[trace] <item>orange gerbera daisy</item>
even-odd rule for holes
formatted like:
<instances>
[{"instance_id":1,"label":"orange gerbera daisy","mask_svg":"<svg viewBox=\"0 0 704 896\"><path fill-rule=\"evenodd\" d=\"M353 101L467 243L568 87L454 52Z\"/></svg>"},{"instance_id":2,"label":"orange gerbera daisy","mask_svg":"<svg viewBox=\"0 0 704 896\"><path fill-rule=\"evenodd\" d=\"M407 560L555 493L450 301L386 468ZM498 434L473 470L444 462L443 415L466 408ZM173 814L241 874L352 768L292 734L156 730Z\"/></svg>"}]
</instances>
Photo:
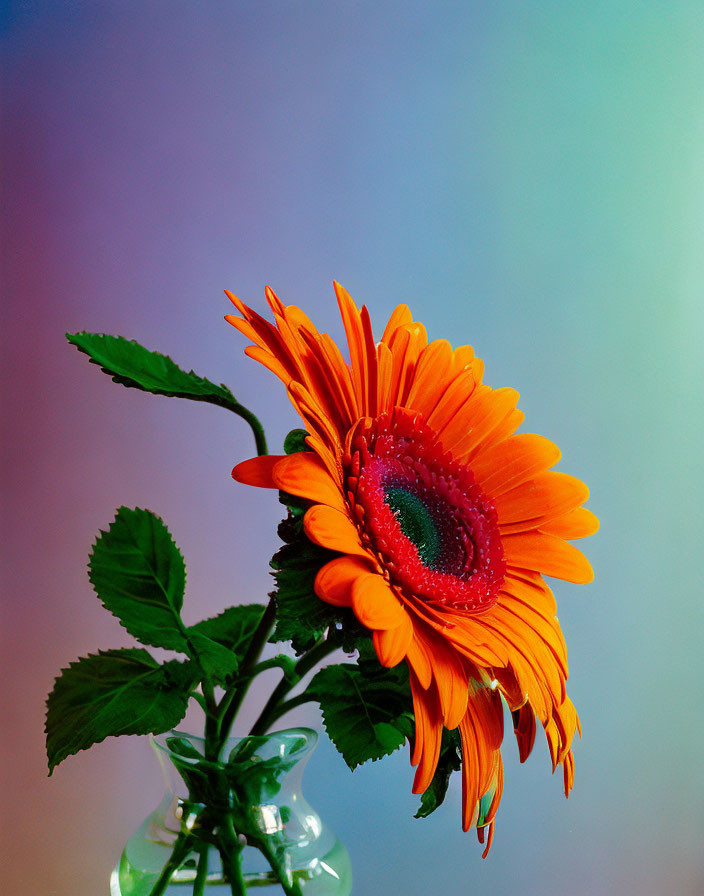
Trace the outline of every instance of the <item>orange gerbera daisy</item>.
<instances>
[{"instance_id":1,"label":"orange gerbera daisy","mask_svg":"<svg viewBox=\"0 0 704 896\"><path fill-rule=\"evenodd\" d=\"M265 293L276 323L269 323L228 292L240 315L225 318L254 343L245 352L280 377L308 432L308 453L253 458L236 466L232 474L239 482L283 490L312 502L304 517L305 534L314 542L342 555L323 566L314 582L317 596L332 605L351 607L359 622L370 630L380 663L389 668L405 660L408 664L416 727L411 763L417 767L413 789L418 794L428 789L438 763L443 728L459 730L462 746L463 828L477 827L481 843L488 826L487 855L502 790L503 696L512 712L521 761L532 751L538 717L545 730L553 765L563 764L566 795L573 784L574 763L570 745L580 722L565 689L568 670L565 643L557 618L554 598L542 575L584 584L594 577L588 560L568 541L595 533L599 521L584 505L589 491L581 481L552 469L561 456L555 444L535 434L513 434L523 420L513 388L493 389L482 383L483 363L467 345L453 349L446 339L428 342L425 329L403 304L394 310L379 343L374 340L367 308L358 309L346 290L334 284L350 351L349 365L330 336L319 332L299 307L285 306L268 287Z\"/></svg>"}]
</instances>

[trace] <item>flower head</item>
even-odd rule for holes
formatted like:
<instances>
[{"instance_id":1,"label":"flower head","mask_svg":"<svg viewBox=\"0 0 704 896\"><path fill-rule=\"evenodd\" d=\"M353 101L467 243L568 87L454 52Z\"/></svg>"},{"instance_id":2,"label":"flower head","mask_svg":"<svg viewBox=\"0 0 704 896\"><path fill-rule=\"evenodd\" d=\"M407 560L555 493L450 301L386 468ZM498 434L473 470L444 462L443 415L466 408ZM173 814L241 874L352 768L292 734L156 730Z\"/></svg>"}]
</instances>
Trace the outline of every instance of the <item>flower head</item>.
<instances>
[{"instance_id":1,"label":"flower head","mask_svg":"<svg viewBox=\"0 0 704 896\"><path fill-rule=\"evenodd\" d=\"M425 329L403 304L395 309L378 344L374 339L367 307L357 308L347 291L334 284L349 347L349 364L329 335L319 333L300 308L283 305L270 288L265 292L275 320L273 325L228 293L239 313L226 319L253 342L245 351L280 377L308 433L308 452L251 459L235 466L233 478L248 484L278 488L312 502L304 517L305 532L312 541L341 555L321 568L314 585L319 598L333 605L350 607L361 624L370 630L379 662L388 668L404 661L408 664L416 728L411 762L417 766L413 789L420 794L430 786L439 758L443 728L459 730L462 746L463 828L476 827L482 841L488 828L487 853L502 789L503 696L512 712L521 761L532 751L537 718L545 728L553 766L563 765L566 795L575 773L570 743L580 723L565 688L568 671L566 650L552 594L543 575L585 584L594 577L586 557L569 542L597 531L598 520L584 505L589 489L574 477L551 470L561 457L557 446L539 435L514 433L523 420L515 389L494 389L482 383L483 364L468 345L453 349L446 339L428 342Z\"/></svg>"}]
</instances>

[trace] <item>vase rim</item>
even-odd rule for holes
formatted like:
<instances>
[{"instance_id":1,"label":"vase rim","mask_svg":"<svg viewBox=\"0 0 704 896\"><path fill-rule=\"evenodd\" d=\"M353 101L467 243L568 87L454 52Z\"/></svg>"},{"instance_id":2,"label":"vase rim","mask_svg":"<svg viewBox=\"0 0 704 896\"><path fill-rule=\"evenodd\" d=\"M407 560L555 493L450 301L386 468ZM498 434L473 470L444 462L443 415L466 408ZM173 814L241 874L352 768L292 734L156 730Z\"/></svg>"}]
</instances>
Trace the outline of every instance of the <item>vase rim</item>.
<instances>
[{"instance_id":1,"label":"vase rim","mask_svg":"<svg viewBox=\"0 0 704 896\"><path fill-rule=\"evenodd\" d=\"M283 742L295 737L304 739L304 743L287 754L288 758L295 758L299 759L311 752L316 745L319 737L318 732L311 728L302 726L298 726L270 732L263 735L249 735L229 737L224 743L219 757L227 756L236 745L251 738L257 739L263 744L272 744L279 740ZM195 764L203 761L203 757L198 758L194 757L190 758L176 753L169 747L166 741L171 737L179 737L185 739L197 747L203 747L205 743L205 737L178 729L172 729L157 735L150 735L151 743L156 750L170 757L178 754L179 763Z\"/></svg>"}]
</instances>

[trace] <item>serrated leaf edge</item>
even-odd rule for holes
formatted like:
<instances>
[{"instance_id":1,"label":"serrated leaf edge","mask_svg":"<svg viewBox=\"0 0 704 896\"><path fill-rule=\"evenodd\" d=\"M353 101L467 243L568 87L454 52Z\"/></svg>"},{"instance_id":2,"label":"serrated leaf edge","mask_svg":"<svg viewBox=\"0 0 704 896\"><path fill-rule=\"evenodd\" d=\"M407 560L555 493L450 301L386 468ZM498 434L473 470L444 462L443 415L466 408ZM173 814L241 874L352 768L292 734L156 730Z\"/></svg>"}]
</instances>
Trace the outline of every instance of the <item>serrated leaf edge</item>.
<instances>
[{"instance_id":1,"label":"serrated leaf edge","mask_svg":"<svg viewBox=\"0 0 704 896\"><path fill-rule=\"evenodd\" d=\"M115 512L115 517L106 529L99 529L98 534L91 545L87 565L89 580L96 596L102 605L119 623L136 642L140 644L145 643L132 633L122 619L111 609L105 603L100 596L97 588L93 579L91 567L96 547L101 539L110 534L110 529L117 520L120 511L125 510L131 512L137 511L148 514L164 527L173 547L181 561L183 569L183 580L184 600L187 586L187 566L183 555L171 532L162 517L147 508L135 507L131 508L126 505L120 505ZM183 623L179 611L173 610L185 641L187 641L187 634L188 629ZM159 645L150 644L146 645L162 649L173 650L174 652L189 655L187 651L174 648L163 648ZM166 590L155 575L162 591L166 596Z\"/></svg>"},{"instance_id":2,"label":"serrated leaf edge","mask_svg":"<svg viewBox=\"0 0 704 896\"><path fill-rule=\"evenodd\" d=\"M51 702L56 690L57 685L64 674L78 668L84 661L99 658L104 656L113 657L119 654L124 655L142 653L153 663L151 670L164 669L169 665L176 664L183 666L189 665L192 661L181 662L177 660L171 660L161 664L144 648L111 648L106 650L99 650L95 653L89 653L84 656L72 661L65 667L61 668L59 674L55 677L53 686L45 701L46 709L44 727L45 738L49 737L48 724L48 716ZM118 734L107 734L93 741L90 746L66 753L67 754L53 763L49 757L49 778L55 769L67 758L85 750L96 744L104 742L108 737L119 736L133 736ZM186 714L188 707L188 699L186 699L186 705L182 719ZM169 730L174 726L170 726L163 731Z\"/></svg>"}]
</instances>

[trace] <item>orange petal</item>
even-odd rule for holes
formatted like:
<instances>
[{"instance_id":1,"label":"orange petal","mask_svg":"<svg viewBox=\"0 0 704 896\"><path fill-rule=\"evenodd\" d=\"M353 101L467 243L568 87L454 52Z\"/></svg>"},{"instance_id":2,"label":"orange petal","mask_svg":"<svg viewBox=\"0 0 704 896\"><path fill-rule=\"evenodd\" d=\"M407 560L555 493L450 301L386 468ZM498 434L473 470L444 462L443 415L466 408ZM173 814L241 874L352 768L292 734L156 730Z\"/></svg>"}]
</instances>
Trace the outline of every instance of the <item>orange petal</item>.
<instances>
[{"instance_id":1,"label":"orange petal","mask_svg":"<svg viewBox=\"0 0 704 896\"><path fill-rule=\"evenodd\" d=\"M329 505L345 514L347 508L339 487L332 479L325 465L317 455L311 452L302 451L282 458L273 469L273 479L277 487L291 494L306 498L312 502Z\"/></svg>"},{"instance_id":2,"label":"orange petal","mask_svg":"<svg viewBox=\"0 0 704 896\"><path fill-rule=\"evenodd\" d=\"M508 437L513 435L525 419L524 413L516 407L496 426L489 433L485 435L480 445L467 455L467 463L471 468L473 457L483 452L507 439Z\"/></svg>"},{"instance_id":3,"label":"orange petal","mask_svg":"<svg viewBox=\"0 0 704 896\"><path fill-rule=\"evenodd\" d=\"M472 472L480 486L490 497L495 498L555 465L560 459L560 451L554 443L539 435L527 433L512 436L476 456L471 465Z\"/></svg>"},{"instance_id":4,"label":"orange petal","mask_svg":"<svg viewBox=\"0 0 704 896\"><path fill-rule=\"evenodd\" d=\"M551 619L557 615L557 605L553 594L540 574L526 570L514 570L506 574L502 590L511 594L515 600L519 600L539 612L545 617Z\"/></svg>"},{"instance_id":5,"label":"orange petal","mask_svg":"<svg viewBox=\"0 0 704 896\"><path fill-rule=\"evenodd\" d=\"M509 625L516 619L520 620L521 626L529 630L546 644L559 665L562 674L565 679L568 673L567 653L564 638L558 621L555 615L549 611L545 613L542 607L528 603L521 593L516 594L512 589L510 584L511 580L507 576L507 581L499 594L496 606L497 618L501 618L498 611L505 611L510 612L512 616Z\"/></svg>"},{"instance_id":6,"label":"orange petal","mask_svg":"<svg viewBox=\"0 0 704 896\"><path fill-rule=\"evenodd\" d=\"M352 606L356 616L365 627L372 629L386 629L395 628L403 624L406 611L383 577L372 572L357 578L352 585Z\"/></svg>"},{"instance_id":7,"label":"orange petal","mask_svg":"<svg viewBox=\"0 0 704 896\"><path fill-rule=\"evenodd\" d=\"M401 404L401 397L405 390L407 382L410 378L414 361L410 358L411 335L407 327L399 327L392 335L389 345L389 350L392 356L392 369L390 375L388 405L392 407Z\"/></svg>"},{"instance_id":8,"label":"orange petal","mask_svg":"<svg viewBox=\"0 0 704 896\"><path fill-rule=\"evenodd\" d=\"M490 851L493 842L495 831L495 820L493 820L488 826L488 833L485 848L482 853L482 859L486 859ZM483 844L483 835L485 828L481 828L477 830L479 842Z\"/></svg>"},{"instance_id":9,"label":"orange petal","mask_svg":"<svg viewBox=\"0 0 704 896\"><path fill-rule=\"evenodd\" d=\"M361 413L367 414L367 362L365 334L361 318L360 312L350 294L335 280L333 284L336 295L347 339L350 355L352 378L355 393L358 399Z\"/></svg>"},{"instance_id":10,"label":"orange petal","mask_svg":"<svg viewBox=\"0 0 704 896\"><path fill-rule=\"evenodd\" d=\"M450 730L456 728L467 709L468 693L468 675L456 650L445 642L441 636L437 636L429 631L422 636L419 629L417 636L418 640L426 640L427 651L432 658L432 673L436 683L442 709L444 725Z\"/></svg>"},{"instance_id":11,"label":"orange petal","mask_svg":"<svg viewBox=\"0 0 704 896\"><path fill-rule=\"evenodd\" d=\"M492 389L487 386L479 386L448 428L454 434L447 437L447 444L458 457L464 458L481 453L483 446L494 430L501 426L505 420L514 413L520 396L516 390L509 388Z\"/></svg>"},{"instance_id":12,"label":"orange petal","mask_svg":"<svg viewBox=\"0 0 704 896\"><path fill-rule=\"evenodd\" d=\"M419 356L427 344L427 334L424 326L417 321L397 328L388 344L394 358L394 363L391 386L391 393L394 398L394 404L403 407L407 406L407 397L413 383L414 374Z\"/></svg>"},{"instance_id":13,"label":"orange petal","mask_svg":"<svg viewBox=\"0 0 704 896\"><path fill-rule=\"evenodd\" d=\"M378 414L388 413L392 410L393 404L391 386L393 371L393 356L388 346L382 342L377 346L378 374L377 399Z\"/></svg>"},{"instance_id":14,"label":"orange petal","mask_svg":"<svg viewBox=\"0 0 704 896\"><path fill-rule=\"evenodd\" d=\"M515 615L509 608L497 603L492 614L492 620L505 634L506 639L512 643L514 650L511 658L513 662L516 651L520 652L530 667L537 684L546 689L549 704L553 706L559 705L566 697L565 682L567 674L566 662L562 662L558 654L552 650L550 643L543 637L543 631L531 626L520 616ZM529 689L532 694L533 687Z\"/></svg>"},{"instance_id":15,"label":"orange petal","mask_svg":"<svg viewBox=\"0 0 704 896\"><path fill-rule=\"evenodd\" d=\"M428 689L432 680L432 670L431 661L424 643L420 642L415 636L409 644L407 648L407 661L410 667L415 674L422 689ZM414 628L418 629L418 622Z\"/></svg>"},{"instance_id":16,"label":"orange petal","mask_svg":"<svg viewBox=\"0 0 704 896\"><path fill-rule=\"evenodd\" d=\"M253 326L243 319L235 315L227 314L224 319L246 337L256 344L257 341L257 333Z\"/></svg>"},{"instance_id":17,"label":"orange petal","mask_svg":"<svg viewBox=\"0 0 704 896\"><path fill-rule=\"evenodd\" d=\"M572 702L568 696L561 706L557 708L554 714L544 725L550 755L554 772L559 763L564 763L569 755L572 741L576 732L581 733L579 720Z\"/></svg>"},{"instance_id":18,"label":"orange petal","mask_svg":"<svg viewBox=\"0 0 704 896\"><path fill-rule=\"evenodd\" d=\"M496 750L495 757L495 770L492 775L492 784L490 786L494 788L494 794L489 808L485 815L483 825L477 827L477 836L480 843L484 843L484 837L487 831L486 846L482 854L482 859L486 858L491 848L494 836L495 826L495 818L502 796L504 784L504 774L502 758L500 752ZM476 809L478 815L479 804Z\"/></svg>"},{"instance_id":19,"label":"orange petal","mask_svg":"<svg viewBox=\"0 0 704 896\"><path fill-rule=\"evenodd\" d=\"M354 391L350 370L343 358L339 348L330 335L326 333L320 335L318 339L318 348L331 374L331 385L334 385L339 402L344 406L350 427L361 415L358 399Z\"/></svg>"},{"instance_id":20,"label":"orange petal","mask_svg":"<svg viewBox=\"0 0 704 896\"><path fill-rule=\"evenodd\" d=\"M296 378L312 397L316 405L321 408L337 432L344 432L349 426L351 422L349 414L345 410L344 400L335 384L335 370L329 367L326 356L320 345L321 339L311 324L309 329L297 318L303 314L292 305L286 309L285 317L277 320L295 359L299 374Z\"/></svg>"},{"instance_id":21,"label":"orange petal","mask_svg":"<svg viewBox=\"0 0 704 896\"><path fill-rule=\"evenodd\" d=\"M521 763L525 762L533 749L536 732L536 725L535 714L529 702L525 703L521 708L513 712L513 717L514 731L519 751L519 758Z\"/></svg>"},{"instance_id":22,"label":"orange petal","mask_svg":"<svg viewBox=\"0 0 704 896\"><path fill-rule=\"evenodd\" d=\"M388 345L395 330L405 324L409 324L413 322L412 314L409 308L406 304L399 304L393 311L382 336L381 342Z\"/></svg>"},{"instance_id":23,"label":"orange petal","mask_svg":"<svg viewBox=\"0 0 704 896\"><path fill-rule=\"evenodd\" d=\"M320 458L334 482L343 482L343 474L340 456L315 434L312 434L306 437L306 443L317 455Z\"/></svg>"},{"instance_id":24,"label":"orange petal","mask_svg":"<svg viewBox=\"0 0 704 896\"><path fill-rule=\"evenodd\" d=\"M413 625L409 616L405 613L401 625L391 629L375 630L372 637L373 643L379 660L382 665L389 668L395 666L405 658L409 644L413 638Z\"/></svg>"},{"instance_id":25,"label":"orange petal","mask_svg":"<svg viewBox=\"0 0 704 896\"><path fill-rule=\"evenodd\" d=\"M286 458L286 455L264 455L241 462L232 469L232 478L244 484L267 488L278 488L273 478L273 470L277 463Z\"/></svg>"},{"instance_id":26,"label":"orange petal","mask_svg":"<svg viewBox=\"0 0 704 896\"><path fill-rule=\"evenodd\" d=\"M345 431L359 416L352 407L356 405L356 399L350 402L352 391L349 370L329 336L322 336L302 310L292 305L284 307L271 290L267 290L267 299L274 313L277 328L290 355L295 372L293 379L303 385L323 409L339 431ZM290 383L291 377L284 382Z\"/></svg>"},{"instance_id":27,"label":"orange petal","mask_svg":"<svg viewBox=\"0 0 704 896\"><path fill-rule=\"evenodd\" d=\"M352 606L352 586L358 577L374 572L371 561L355 556L344 556L332 560L320 569L316 576L314 588L317 595L323 600L331 604L339 606Z\"/></svg>"},{"instance_id":28,"label":"orange petal","mask_svg":"<svg viewBox=\"0 0 704 896\"><path fill-rule=\"evenodd\" d=\"M507 565L536 571L543 574L579 584L586 584L593 580L594 574L590 563L581 551L562 539L539 532L531 531L503 537L502 539Z\"/></svg>"},{"instance_id":29,"label":"orange petal","mask_svg":"<svg viewBox=\"0 0 704 896\"><path fill-rule=\"evenodd\" d=\"M568 696L563 703L558 707L553 717L559 737L558 763L564 761L570 749L575 733L579 732L581 737L581 728L577 714L574 705Z\"/></svg>"},{"instance_id":30,"label":"orange petal","mask_svg":"<svg viewBox=\"0 0 704 896\"><path fill-rule=\"evenodd\" d=\"M502 691L507 697L513 709L529 700L536 714L543 722L550 718L554 705L554 701L546 683L543 670L538 664L525 640L517 638L515 633L506 631L498 624L495 636L502 639L506 646L508 657L506 668L495 668L494 673Z\"/></svg>"},{"instance_id":31,"label":"orange petal","mask_svg":"<svg viewBox=\"0 0 704 896\"><path fill-rule=\"evenodd\" d=\"M452 349L449 341L440 338L428 344L421 353L418 359L412 384L409 394L404 404L408 407L421 412L427 419L447 387L452 363Z\"/></svg>"},{"instance_id":32,"label":"orange petal","mask_svg":"<svg viewBox=\"0 0 704 896\"><path fill-rule=\"evenodd\" d=\"M541 531L568 540L578 539L595 534L599 529L599 520L588 508L579 507L562 516L540 526Z\"/></svg>"},{"instance_id":33,"label":"orange petal","mask_svg":"<svg viewBox=\"0 0 704 896\"><path fill-rule=\"evenodd\" d=\"M441 441L445 444L444 431L446 427L450 426L458 413L474 390L475 384L472 369L462 370L457 374L447 388L427 419L428 425L434 429Z\"/></svg>"},{"instance_id":34,"label":"orange petal","mask_svg":"<svg viewBox=\"0 0 704 896\"><path fill-rule=\"evenodd\" d=\"M226 294L242 315L250 328L247 332L252 340L261 348L278 360L285 370L285 374L281 377L285 383L296 375L297 371L295 363L285 342L276 328L246 305L237 297L226 290ZM227 320L239 329L235 316L227 316Z\"/></svg>"},{"instance_id":35,"label":"orange petal","mask_svg":"<svg viewBox=\"0 0 704 896\"><path fill-rule=\"evenodd\" d=\"M562 515L584 503L589 498L589 489L584 483L574 477L558 472L544 472L505 493L494 498L495 505L502 534L540 527L545 523Z\"/></svg>"},{"instance_id":36,"label":"orange petal","mask_svg":"<svg viewBox=\"0 0 704 896\"><path fill-rule=\"evenodd\" d=\"M476 384L478 385L482 384L483 380L483 376L485 371L485 366L483 361L481 358L475 357L472 363L472 368Z\"/></svg>"},{"instance_id":37,"label":"orange petal","mask_svg":"<svg viewBox=\"0 0 704 896\"><path fill-rule=\"evenodd\" d=\"M468 703L467 711L459 726L462 744L462 774L463 830L468 830L474 820L478 799L489 789L496 766L496 753L499 749L503 738L503 714L501 701L497 692L484 688L478 688Z\"/></svg>"},{"instance_id":38,"label":"orange petal","mask_svg":"<svg viewBox=\"0 0 704 896\"><path fill-rule=\"evenodd\" d=\"M315 505L306 512L304 519L304 530L309 539L323 547L342 553L368 557L368 553L361 545L358 531L346 515L327 505Z\"/></svg>"},{"instance_id":39,"label":"orange petal","mask_svg":"<svg viewBox=\"0 0 704 896\"><path fill-rule=\"evenodd\" d=\"M374 341L370 318L367 306L363 305L360 312L360 319L362 326L365 350L364 349L365 363L364 379L366 391L366 413L375 417L378 413L377 399L378 395L378 362L376 345Z\"/></svg>"},{"instance_id":40,"label":"orange petal","mask_svg":"<svg viewBox=\"0 0 704 896\"><path fill-rule=\"evenodd\" d=\"M570 750L563 761L564 781L564 790L566 799L569 795L569 793L573 786L574 780L574 757L572 751Z\"/></svg>"},{"instance_id":41,"label":"orange petal","mask_svg":"<svg viewBox=\"0 0 704 896\"><path fill-rule=\"evenodd\" d=\"M281 379L284 384L288 385L291 381L291 377L282 363L280 363L276 357L266 350L257 345L252 345L245 348L244 352L246 356L260 363Z\"/></svg>"},{"instance_id":42,"label":"orange petal","mask_svg":"<svg viewBox=\"0 0 704 896\"><path fill-rule=\"evenodd\" d=\"M309 432L316 433L338 454L340 453L340 435L325 410L305 386L293 380L289 385L288 390L289 399L306 424L306 428Z\"/></svg>"},{"instance_id":43,"label":"orange petal","mask_svg":"<svg viewBox=\"0 0 704 896\"><path fill-rule=\"evenodd\" d=\"M488 809L484 814L483 822L479 817L479 803L475 809L477 816L475 822L478 828L489 827L489 841L486 849L483 854L484 859L489 850L491 843L494 819L499 806L503 790L504 780L503 764L500 750L494 751L494 768L492 772L490 785L486 792L482 795L482 799L489 795L492 789L495 790Z\"/></svg>"},{"instance_id":44,"label":"orange petal","mask_svg":"<svg viewBox=\"0 0 704 896\"><path fill-rule=\"evenodd\" d=\"M513 712L519 709L528 702L526 695L521 690L520 684L511 668L495 670L495 674L499 689L507 704L510 711Z\"/></svg>"},{"instance_id":45,"label":"orange petal","mask_svg":"<svg viewBox=\"0 0 704 896\"><path fill-rule=\"evenodd\" d=\"M465 345L463 346L459 346L454 350L453 355L452 367L454 372L459 373L460 371L472 368L475 357L474 349L470 346Z\"/></svg>"},{"instance_id":46,"label":"orange petal","mask_svg":"<svg viewBox=\"0 0 704 896\"><path fill-rule=\"evenodd\" d=\"M415 720L415 736L411 764L418 765L412 789L414 793L423 793L431 782L438 763L443 725L439 700L433 689L427 691L420 688L415 676L411 673L410 678Z\"/></svg>"},{"instance_id":47,"label":"orange petal","mask_svg":"<svg viewBox=\"0 0 704 896\"><path fill-rule=\"evenodd\" d=\"M265 295L267 302L274 313L279 314L283 313L285 307L281 301L271 288L267 284L265 287Z\"/></svg>"},{"instance_id":48,"label":"orange petal","mask_svg":"<svg viewBox=\"0 0 704 896\"><path fill-rule=\"evenodd\" d=\"M479 666L488 667L505 665L507 661L506 649L504 643L495 637L493 631L485 626L482 621L485 616L468 617L444 611L444 624L440 624L432 619L428 618L428 624L450 642L463 655Z\"/></svg>"}]
</instances>

